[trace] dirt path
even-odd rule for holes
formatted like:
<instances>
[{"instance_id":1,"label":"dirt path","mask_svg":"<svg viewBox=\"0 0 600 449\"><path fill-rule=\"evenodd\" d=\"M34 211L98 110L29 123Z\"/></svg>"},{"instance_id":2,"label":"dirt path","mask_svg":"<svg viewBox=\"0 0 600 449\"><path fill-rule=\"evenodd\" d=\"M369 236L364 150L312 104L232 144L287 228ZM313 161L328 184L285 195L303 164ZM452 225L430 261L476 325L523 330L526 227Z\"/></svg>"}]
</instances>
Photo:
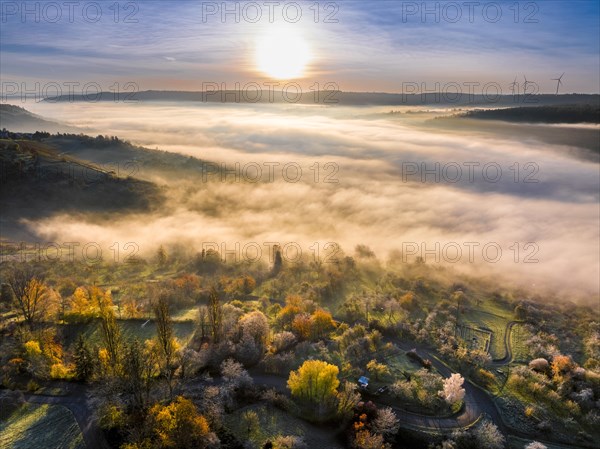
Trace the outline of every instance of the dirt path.
<instances>
[{"instance_id":1,"label":"dirt path","mask_svg":"<svg viewBox=\"0 0 600 449\"><path fill-rule=\"evenodd\" d=\"M505 356L501 359L497 359L492 361L492 366L500 366L505 365L509 363L513 360L511 337L512 329L515 324L520 324L523 322L517 321L509 321L506 326L504 338L505 352Z\"/></svg>"},{"instance_id":2,"label":"dirt path","mask_svg":"<svg viewBox=\"0 0 600 449\"><path fill-rule=\"evenodd\" d=\"M59 382L55 385L62 389L66 390L67 394L62 396L53 396L25 393L24 397L27 402L38 404L60 405L65 407L72 412L82 432L83 438L87 449L111 449L102 431L98 426L94 415L91 408L88 403L86 386L80 384Z\"/></svg>"}]
</instances>

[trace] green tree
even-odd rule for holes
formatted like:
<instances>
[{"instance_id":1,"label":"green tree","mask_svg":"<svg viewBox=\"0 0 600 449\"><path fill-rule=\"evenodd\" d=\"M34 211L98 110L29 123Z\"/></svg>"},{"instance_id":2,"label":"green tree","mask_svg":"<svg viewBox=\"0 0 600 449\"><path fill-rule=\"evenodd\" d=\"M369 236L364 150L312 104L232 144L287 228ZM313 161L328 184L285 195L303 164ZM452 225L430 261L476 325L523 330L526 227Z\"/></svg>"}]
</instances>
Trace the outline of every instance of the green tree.
<instances>
[{"instance_id":1,"label":"green tree","mask_svg":"<svg viewBox=\"0 0 600 449\"><path fill-rule=\"evenodd\" d=\"M283 261L281 252L281 248L277 245L273 248L274 254L274 262L272 270L272 274L273 276L277 276L281 270L283 265Z\"/></svg>"},{"instance_id":2,"label":"green tree","mask_svg":"<svg viewBox=\"0 0 600 449\"><path fill-rule=\"evenodd\" d=\"M254 410L250 410L243 413L242 418L244 425L246 429L248 438L258 429L260 424L258 415Z\"/></svg>"},{"instance_id":3,"label":"green tree","mask_svg":"<svg viewBox=\"0 0 600 449\"><path fill-rule=\"evenodd\" d=\"M82 334L79 334L74 353L75 373L77 380L86 381L92 377L95 366L95 360L90 348Z\"/></svg>"},{"instance_id":4,"label":"green tree","mask_svg":"<svg viewBox=\"0 0 600 449\"><path fill-rule=\"evenodd\" d=\"M166 251L163 245L160 245L159 249L157 251L157 260L158 264L160 267L164 267L167 263L168 259L168 256Z\"/></svg>"}]
</instances>

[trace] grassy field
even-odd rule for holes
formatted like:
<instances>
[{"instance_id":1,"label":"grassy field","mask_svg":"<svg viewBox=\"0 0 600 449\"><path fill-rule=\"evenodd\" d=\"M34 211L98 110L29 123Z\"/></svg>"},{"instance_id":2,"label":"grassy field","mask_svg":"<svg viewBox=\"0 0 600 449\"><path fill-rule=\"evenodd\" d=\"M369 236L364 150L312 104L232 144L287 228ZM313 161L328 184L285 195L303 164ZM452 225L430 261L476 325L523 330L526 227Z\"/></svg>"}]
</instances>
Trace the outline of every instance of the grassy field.
<instances>
[{"instance_id":1,"label":"grassy field","mask_svg":"<svg viewBox=\"0 0 600 449\"><path fill-rule=\"evenodd\" d=\"M469 348L474 349L479 349L488 352L490 349L491 340L493 335L492 333L486 330L479 329L464 325L457 326L457 335L461 337L467 344Z\"/></svg>"},{"instance_id":2,"label":"grassy field","mask_svg":"<svg viewBox=\"0 0 600 449\"><path fill-rule=\"evenodd\" d=\"M532 335L523 324L515 324L512 329L511 336L511 344L513 355L513 362L518 363L523 363L528 362L530 358L525 343Z\"/></svg>"},{"instance_id":3,"label":"grassy field","mask_svg":"<svg viewBox=\"0 0 600 449\"><path fill-rule=\"evenodd\" d=\"M508 316L503 316L476 309L468 309L460 315L460 324L489 331L492 332L489 347L489 352L493 359L501 359L506 355L506 351L504 339L505 337L506 326L510 319Z\"/></svg>"},{"instance_id":4,"label":"grassy field","mask_svg":"<svg viewBox=\"0 0 600 449\"><path fill-rule=\"evenodd\" d=\"M390 370L392 377L396 379L404 379L403 372L411 373L416 371L422 368L417 362L412 360L407 357L404 351L399 350L399 351L390 356L385 358L385 363Z\"/></svg>"},{"instance_id":5,"label":"grassy field","mask_svg":"<svg viewBox=\"0 0 600 449\"><path fill-rule=\"evenodd\" d=\"M128 340L132 340L136 338L142 342L146 340L156 337L156 327L153 321L145 322L147 320L135 319L129 320L117 320L124 336ZM65 325L63 328L64 335L68 345L74 343L81 332L86 337L91 344L100 344L101 338L101 331L99 321L94 321L87 324L77 324ZM187 342L192 336L194 332L194 323L190 322L175 322L173 325L175 336L180 342Z\"/></svg>"},{"instance_id":6,"label":"grassy field","mask_svg":"<svg viewBox=\"0 0 600 449\"><path fill-rule=\"evenodd\" d=\"M191 307L193 308L184 309L176 311L172 315L173 320L176 321L183 322L188 321L192 322L198 319L199 311L199 307Z\"/></svg>"},{"instance_id":7,"label":"grassy field","mask_svg":"<svg viewBox=\"0 0 600 449\"><path fill-rule=\"evenodd\" d=\"M0 446L4 449L31 449L35 448L52 449L84 449L85 447L80 429L71 412L63 406L49 405L24 404L21 408L11 415L8 420L0 423Z\"/></svg>"},{"instance_id":8,"label":"grassy field","mask_svg":"<svg viewBox=\"0 0 600 449\"><path fill-rule=\"evenodd\" d=\"M252 405L238 410L226 417L226 425L236 436L239 440L248 442L250 447L258 449L263 447L264 443L280 435L289 435L302 437L308 448L315 449L342 449L341 445L334 440L331 429L323 429L305 422L277 408L267 405ZM242 417L244 413L251 410L256 412L259 418L259 425L249 433Z\"/></svg>"}]
</instances>

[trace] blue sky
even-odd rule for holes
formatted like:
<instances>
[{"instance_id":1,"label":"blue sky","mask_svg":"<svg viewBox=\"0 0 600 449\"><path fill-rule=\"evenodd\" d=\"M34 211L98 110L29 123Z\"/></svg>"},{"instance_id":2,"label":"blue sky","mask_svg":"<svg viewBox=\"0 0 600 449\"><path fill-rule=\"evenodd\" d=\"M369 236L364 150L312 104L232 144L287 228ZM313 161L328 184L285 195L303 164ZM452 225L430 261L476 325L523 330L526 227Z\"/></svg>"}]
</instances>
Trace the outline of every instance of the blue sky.
<instances>
[{"instance_id":1,"label":"blue sky","mask_svg":"<svg viewBox=\"0 0 600 449\"><path fill-rule=\"evenodd\" d=\"M270 78L256 69L254 51L258 36L276 26L293 29L307 42L313 57L302 78L297 80L303 86L334 81L343 90L401 92L405 83L423 83L429 89L449 83L498 83L506 93L515 76L521 83L524 76L538 84L541 92L555 92L556 84L551 79L566 71L561 92L598 92L600 88L600 1L481 2L470 11L464 2L427 2L426 9L439 11L439 21L432 13L422 16L422 2L381 1L375 2L356 1L318 2L319 16L315 23L315 2L282 2L274 9L273 23L269 23L269 7L262 2L228 2L227 9L239 8L238 23L234 14L221 18L224 2L160 1L119 2L119 17L115 17L114 0L96 3L102 8L99 16L93 2L80 1L70 12L63 2L24 2L30 12L23 16L23 2L3 1L0 34L0 74L3 82L17 82L32 86L36 83L96 82L105 90L115 83L135 82L141 89L201 90L204 82L225 83L226 88L234 88L235 82L269 82ZM295 23L285 19L283 7L291 20L298 4L303 16ZM260 7L261 19L251 24L255 13L254 4ZM515 2L520 12L515 21ZM338 23L326 21L328 14ZM58 19L56 5L62 8ZM499 10L502 16L493 21Z\"/></svg>"}]
</instances>

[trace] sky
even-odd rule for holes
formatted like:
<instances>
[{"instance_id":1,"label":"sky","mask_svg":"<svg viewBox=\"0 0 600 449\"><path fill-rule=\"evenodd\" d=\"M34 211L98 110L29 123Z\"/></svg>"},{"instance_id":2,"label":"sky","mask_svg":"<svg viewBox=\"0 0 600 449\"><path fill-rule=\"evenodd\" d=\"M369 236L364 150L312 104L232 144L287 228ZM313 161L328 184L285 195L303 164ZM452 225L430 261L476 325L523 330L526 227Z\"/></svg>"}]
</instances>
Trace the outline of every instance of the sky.
<instances>
[{"instance_id":1,"label":"sky","mask_svg":"<svg viewBox=\"0 0 600 449\"><path fill-rule=\"evenodd\" d=\"M485 83L497 83L505 94L515 78L522 88L525 75L540 93L555 93L557 76L564 72L560 93L598 93L600 89L600 3L595 1L479 2L420 2L384 1L372 2L349 0L334 2L241 2L161 1L111 2L29 2L1 1L0 70L3 92L7 92L7 83L17 83L21 91L56 82L67 94L68 83L73 83L74 93L81 93L86 83L95 83L103 90L122 90L125 83L134 83L136 90L205 90L207 83L216 83L228 89L236 89L236 85L297 82L305 90L332 83L343 91L384 92L403 92L407 83L417 83L421 90L443 90L451 83L457 83L466 93L469 83L474 83L474 93L482 93ZM291 34L299 38L311 56L299 75L277 80L257 65L257 47L265 35L274 38L287 59L298 59L298 50L285 39Z\"/></svg>"}]
</instances>

